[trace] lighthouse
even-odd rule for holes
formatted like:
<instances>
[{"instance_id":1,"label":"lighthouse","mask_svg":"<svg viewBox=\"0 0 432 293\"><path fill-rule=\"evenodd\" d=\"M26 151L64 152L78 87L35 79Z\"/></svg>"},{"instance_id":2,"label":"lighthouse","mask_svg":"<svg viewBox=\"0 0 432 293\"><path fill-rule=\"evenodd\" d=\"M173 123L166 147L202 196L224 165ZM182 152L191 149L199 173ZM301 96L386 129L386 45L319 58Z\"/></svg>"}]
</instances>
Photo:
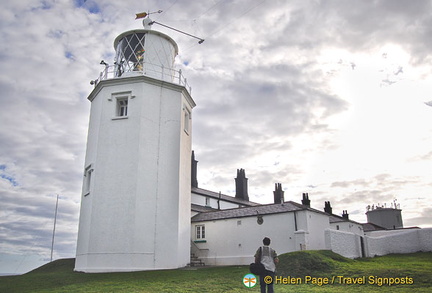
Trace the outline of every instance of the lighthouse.
<instances>
[{"instance_id":1,"label":"lighthouse","mask_svg":"<svg viewBox=\"0 0 432 293\"><path fill-rule=\"evenodd\" d=\"M112 65L102 61L106 68L92 83L94 88L88 97L91 105L85 163L83 170L83 182L76 256L75 271L88 272L114 272L179 268L187 265L190 259L191 179L191 163L192 113L195 103L191 96L191 91L182 73L174 68L174 60L179 51L176 42L166 34L151 29L151 19L143 19L144 28L121 33L114 41L115 61Z\"/></svg>"}]
</instances>

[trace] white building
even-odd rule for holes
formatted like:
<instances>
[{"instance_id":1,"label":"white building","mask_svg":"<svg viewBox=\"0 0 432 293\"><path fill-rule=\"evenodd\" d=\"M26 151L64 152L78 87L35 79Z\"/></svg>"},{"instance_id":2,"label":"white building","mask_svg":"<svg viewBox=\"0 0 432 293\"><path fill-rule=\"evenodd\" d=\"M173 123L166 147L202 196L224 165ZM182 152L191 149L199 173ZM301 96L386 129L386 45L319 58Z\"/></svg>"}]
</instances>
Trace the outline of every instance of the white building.
<instances>
[{"instance_id":1,"label":"white building","mask_svg":"<svg viewBox=\"0 0 432 293\"><path fill-rule=\"evenodd\" d=\"M91 103L91 109L83 181L75 270L86 272L104 272L166 269L184 267L191 262L191 253L207 265L249 264L253 259L253 255L265 236L272 238L272 245L279 254L293 251L329 249L348 257L358 257L393 252L407 251L405 247L393 247L399 235L392 232L390 241L386 235L377 237L365 235L362 224L349 220L347 210L341 216L333 215L330 202L325 202L324 212L311 207L308 194L303 194L302 204L285 200L281 184L276 184L273 204L260 204L249 201L248 180L243 169L238 170L235 180L236 192L235 197L199 188L197 180L197 162L191 149L192 129L192 110L195 106L189 88L181 74L172 67L178 51L176 43L167 35L150 29L148 17L144 22L144 29L134 30L119 34L114 43L116 57L114 65L109 65L102 61L105 67L88 98ZM432 229L403 235L404 239L414 239L415 244L409 244L409 251L417 249L432 250ZM369 226L376 230L379 224Z\"/></svg>"},{"instance_id":2,"label":"white building","mask_svg":"<svg viewBox=\"0 0 432 293\"><path fill-rule=\"evenodd\" d=\"M236 178L236 197L221 195L200 189L196 186L192 188L192 196L196 203L192 205L193 215L191 221L191 249L192 255L206 265L246 265L253 261L254 253L264 237L270 237L272 241L272 247L280 254L303 250L331 250L348 258L369 257L394 253L410 253L420 251L432 251L432 228L422 229L416 227L408 228L382 227L373 222L362 224L349 219L348 211L344 210L341 216L334 215L329 201L325 202L323 211L311 208L308 194L304 192L301 204L293 201L285 201L281 184L276 184L273 204L257 204L242 198L242 190L247 190L247 184L244 175L244 171L239 170L241 176ZM398 223L402 226L399 207L392 212L382 208L377 208L384 213L378 217L379 221ZM224 204L215 205L215 199L228 202L234 200L238 207L222 208ZM243 189L238 191L239 186ZM208 200L209 195L213 198Z\"/></svg>"},{"instance_id":3,"label":"white building","mask_svg":"<svg viewBox=\"0 0 432 293\"><path fill-rule=\"evenodd\" d=\"M176 268L186 266L190 260L191 176L191 114L195 104L181 74L173 69L174 59L178 51L176 43L167 35L151 30L148 25L149 19L145 19L145 28L126 32L118 36L114 43L116 54L115 66L107 65L99 80L91 82L96 85L88 98L91 103L91 108L85 164L76 258L75 271L90 272L125 271Z\"/></svg>"},{"instance_id":4,"label":"white building","mask_svg":"<svg viewBox=\"0 0 432 293\"><path fill-rule=\"evenodd\" d=\"M191 240L192 238L191 252L207 265L245 265L250 263L253 259L254 254L265 236L270 237L272 241L272 247L280 254L294 251L327 249L325 231L329 229L344 231L356 236L360 246L360 237L364 235L362 225L345 217L341 217L311 208L307 193L303 195L303 200L302 204L291 201L283 201L283 192L279 183L274 191L276 203L262 205L243 200L242 206L225 209L218 209L211 205L192 217ZM197 198L196 189L192 188L192 196ZM224 200L228 200L229 196L224 196ZM193 205L192 210L198 210Z\"/></svg>"}]
</instances>

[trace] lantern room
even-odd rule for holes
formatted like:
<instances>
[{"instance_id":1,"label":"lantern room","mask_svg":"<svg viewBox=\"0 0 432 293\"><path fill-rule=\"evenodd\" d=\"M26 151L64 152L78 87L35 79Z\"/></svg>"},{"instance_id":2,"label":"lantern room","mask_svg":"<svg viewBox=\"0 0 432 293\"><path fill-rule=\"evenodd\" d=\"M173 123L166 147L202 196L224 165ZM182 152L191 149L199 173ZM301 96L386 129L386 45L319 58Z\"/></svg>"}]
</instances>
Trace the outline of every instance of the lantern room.
<instances>
[{"instance_id":1,"label":"lantern room","mask_svg":"<svg viewBox=\"0 0 432 293\"><path fill-rule=\"evenodd\" d=\"M115 77L122 77L140 75L145 75L166 81L173 82L176 73L174 69L174 62L175 58L178 53L178 47L174 40L168 36L160 32L151 30L151 19L144 19L144 29L135 30L124 32L115 39L114 43L114 47L116 51L115 62Z\"/></svg>"}]
</instances>

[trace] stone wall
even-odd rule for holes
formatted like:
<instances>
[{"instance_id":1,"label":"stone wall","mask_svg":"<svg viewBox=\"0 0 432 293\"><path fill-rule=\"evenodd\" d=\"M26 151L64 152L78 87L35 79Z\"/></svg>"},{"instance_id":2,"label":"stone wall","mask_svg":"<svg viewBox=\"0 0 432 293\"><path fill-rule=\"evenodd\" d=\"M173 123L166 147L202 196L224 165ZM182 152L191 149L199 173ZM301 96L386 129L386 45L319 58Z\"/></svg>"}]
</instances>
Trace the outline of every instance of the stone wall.
<instances>
[{"instance_id":1,"label":"stone wall","mask_svg":"<svg viewBox=\"0 0 432 293\"><path fill-rule=\"evenodd\" d=\"M339 231L330 229L326 229L325 234L326 244L326 248L348 258L355 258L364 256L371 257L385 255L395 253L412 253L422 251L432 251L432 228L424 228L426 229L396 230L380 231L376 233L369 233L369 235L363 237L364 247L362 254L361 236L348 232Z\"/></svg>"},{"instance_id":2,"label":"stone wall","mask_svg":"<svg viewBox=\"0 0 432 293\"><path fill-rule=\"evenodd\" d=\"M355 233L341 231L330 229L326 229L325 232L326 245L326 249L328 249L345 257L352 258L357 258L362 256L360 238L361 236L354 234Z\"/></svg>"},{"instance_id":3,"label":"stone wall","mask_svg":"<svg viewBox=\"0 0 432 293\"><path fill-rule=\"evenodd\" d=\"M400 230L389 230L387 235L383 234L384 231L379 234L381 235L375 238L373 232L369 236L365 236L368 251L366 256L372 257L378 255L383 255L395 253L412 253L420 251L432 251L432 228L428 228L424 229ZM395 231L400 231L399 233L395 233Z\"/></svg>"}]
</instances>

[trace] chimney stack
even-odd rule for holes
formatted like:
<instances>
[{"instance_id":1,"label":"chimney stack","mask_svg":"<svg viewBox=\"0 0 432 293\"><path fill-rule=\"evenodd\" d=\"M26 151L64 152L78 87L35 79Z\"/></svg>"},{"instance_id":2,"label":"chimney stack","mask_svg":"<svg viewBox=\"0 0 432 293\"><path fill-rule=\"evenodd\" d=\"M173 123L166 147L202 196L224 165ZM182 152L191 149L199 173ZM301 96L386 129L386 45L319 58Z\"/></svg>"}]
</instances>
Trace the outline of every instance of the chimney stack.
<instances>
[{"instance_id":1,"label":"chimney stack","mask_svg":"<svg viewBox=\"0 0 432 293\"><path fill-rule=\"evenodd\" d=\"M310 207L310 201L308 195L308 193L303 193L302 198L302 204L308 207Z\"/></svg>"},{"instance_id":2,"label":"chimney stack","mask_svg":"<svg viewBox=\"0 0 432 293\"><path fill-rule=\"evenodd\" d=\"M248 192L247 180L248 180L245 175L245 170L243 169L237 169L237 178L235 178L236 186L236 193L235 197L239 199L241 199L249 201Z\"/></svg>"},{"instance_id":3,"label":"chimney stack","mask_svg":"<svg viewBox=\"0 0 432 293\"><path fill-rule=\"evenodd\" d=\"M342 218L343 216L343 218L348 220L349 218L349 213L348 215L347 210L343 210Z\"/></svg>"},{"instance_id":4,"label":"chimney stack","mask_svg":"<svg viewBox=\"0 0 432 293\"><path fill-rule=\"evenodd\" d=\"M274 194L274 203L276 204L280 203L280 204L284 202L284 190L283 192L281 183L275 183L275 191L273 192Z\"/></svg>"},{"instance_id":5,"label":"chimney stack","mask_svg":"<svg viewBox=\"0 0 432 293\"><path fill-rule=\"evenodd\" d=\"M332 214L332 208L330 202L331 201L325 201L324 213L325 212L329 214Z\"/></svg>"}]
</instances>

